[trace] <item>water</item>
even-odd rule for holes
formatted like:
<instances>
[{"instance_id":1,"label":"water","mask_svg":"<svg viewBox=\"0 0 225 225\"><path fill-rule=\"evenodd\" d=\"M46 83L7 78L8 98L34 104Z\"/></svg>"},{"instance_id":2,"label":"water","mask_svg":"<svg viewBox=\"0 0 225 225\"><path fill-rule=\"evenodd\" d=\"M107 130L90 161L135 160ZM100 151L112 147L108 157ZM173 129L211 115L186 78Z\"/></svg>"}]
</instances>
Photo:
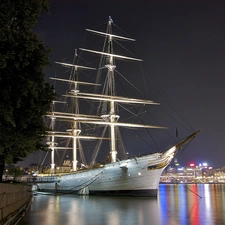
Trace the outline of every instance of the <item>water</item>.
<instances>
[{"instance_id":1,"label":"water","mask_svg":"<svg viewBox=\"0 0 225 225\"><path fill-rule=\"evenodd\" d=\"M38 195L33 197L32 203L25 215L17 225L24 225L28 224L33 225L112 225L197 225L225 225L225 184L197 184L181 185L161 184L159 188L159 193L158 198L134 197L113 197L91 196L65 195L58 196L50 195Z\"/></svg>"}]
</instances>

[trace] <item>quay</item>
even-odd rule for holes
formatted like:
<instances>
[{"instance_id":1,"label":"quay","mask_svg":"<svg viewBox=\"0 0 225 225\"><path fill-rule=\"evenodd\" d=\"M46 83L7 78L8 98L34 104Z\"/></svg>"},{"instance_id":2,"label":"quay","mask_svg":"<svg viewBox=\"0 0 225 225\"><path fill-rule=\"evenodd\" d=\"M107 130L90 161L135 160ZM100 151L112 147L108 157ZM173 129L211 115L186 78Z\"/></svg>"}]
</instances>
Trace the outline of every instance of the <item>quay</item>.
<instances>
[{"instance_id":1,"label":"quay","mask_svg":"<svg viewBox=\"0 0 225 225\"><path fill-rule=\"evenodd\" d=\"M16 223L16 222L21 216L30 204L32 196L31 188L32 187L24 184L10 183L11 184L5 183L0 183L0 225L12 225Z\"/></svg>"}]
</instances>

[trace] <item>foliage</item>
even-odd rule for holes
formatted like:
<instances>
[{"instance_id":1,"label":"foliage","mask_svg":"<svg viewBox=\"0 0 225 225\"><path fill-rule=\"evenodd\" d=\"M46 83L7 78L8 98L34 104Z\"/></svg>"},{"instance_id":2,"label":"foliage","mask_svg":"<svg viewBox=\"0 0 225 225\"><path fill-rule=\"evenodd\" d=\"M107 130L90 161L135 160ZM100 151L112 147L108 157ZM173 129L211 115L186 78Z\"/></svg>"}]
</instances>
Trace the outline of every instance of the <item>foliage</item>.
<instances>
[{"instance_id":1,"label":"foliage","mask_svg":"<svg viewBox=\"0 0 225 225\"><path fill-rule=\"evenodd\" d=\"M10 168L8 172L8 176L9 175L13 176L13 180L16 181L16 179L22 176L23 175L23 171L18 167L12 167L14 168Z\"/></svg>"},{"instance_id":2,"label":"foliage","mask_svg":"<svg viewBox=\"0 0 225 225\"><path fill-rule=\"evenodd\" d=\"M1 95L0 107L0 180L2 176L1 172L5 164L15 163L22 158L35 151L44 148L42 140L46 130L47 129L43 120L43 115L50 109L50 105L55 96L53 88L49 84L45 82L45 75L43 71L45 67L49 64L48 56L50 51L32 30L42 12L48 10L48 4L47 0L34 0L30 1L24 0L2 0L0 6L0 97Z\"/></svg>"}]
</instances>

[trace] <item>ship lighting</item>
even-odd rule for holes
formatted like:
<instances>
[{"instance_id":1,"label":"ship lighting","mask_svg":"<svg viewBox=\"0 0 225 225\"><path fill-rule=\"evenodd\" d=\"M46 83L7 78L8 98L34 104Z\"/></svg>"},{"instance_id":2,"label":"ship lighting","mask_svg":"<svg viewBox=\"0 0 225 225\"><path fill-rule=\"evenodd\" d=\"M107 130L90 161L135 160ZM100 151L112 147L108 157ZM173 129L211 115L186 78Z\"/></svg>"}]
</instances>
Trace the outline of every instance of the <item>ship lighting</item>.
<instances>
[{"instance_id":1,"label":"ship lighting","mask_svg":"<svg viewBox=\"0 0 225 225\"><path fill-rule=\"evenodd\" d=\"M166 156L174 157L173 156L173 155L176 149L176 146L173 146L173 147L169 149L166 153L163 154Z\"/></svg>"}]
</instances>

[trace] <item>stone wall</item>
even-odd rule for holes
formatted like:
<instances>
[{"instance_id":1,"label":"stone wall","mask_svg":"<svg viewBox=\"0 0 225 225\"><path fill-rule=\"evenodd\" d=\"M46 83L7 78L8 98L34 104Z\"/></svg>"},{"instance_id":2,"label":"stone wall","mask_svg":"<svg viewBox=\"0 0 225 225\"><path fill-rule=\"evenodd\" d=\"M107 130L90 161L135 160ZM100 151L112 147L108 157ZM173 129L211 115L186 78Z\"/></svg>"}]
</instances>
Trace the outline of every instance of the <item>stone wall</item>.
<instances>
[{"instance_id":1,"label":"stone wall","mask_svg":"<svg viewBox=\"0 0 225 225\"><path fill-rule=\"evenodd\" d=\"M24 208L30 202L32 194L31 191L31 187L21 184L8 184L0 183L0 225L5 223L10 220L17 215L20 210Z\"/></svg>"}]
</instances>

